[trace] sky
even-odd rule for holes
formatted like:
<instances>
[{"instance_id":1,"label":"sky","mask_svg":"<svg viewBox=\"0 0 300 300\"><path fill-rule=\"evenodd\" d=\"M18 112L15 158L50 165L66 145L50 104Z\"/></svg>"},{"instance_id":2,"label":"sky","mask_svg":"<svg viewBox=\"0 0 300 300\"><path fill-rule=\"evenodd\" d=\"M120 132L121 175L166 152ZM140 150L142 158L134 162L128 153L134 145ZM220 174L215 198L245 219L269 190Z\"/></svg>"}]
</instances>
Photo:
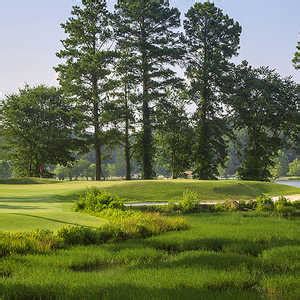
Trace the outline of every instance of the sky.
<instances>
[{"instance_id":1,"label":"sky","mask_svg":"<svg viewBox=\"0 0 300 300\"><path fill-rule=\"evenodd\" d=\"M53 67L59 63L55 53L60 49L60 40L64 38L64 33L59 25L69 17L72 5L76 4L80 0L10 0L1 2L0 14L0 97L13 92L27 84L34 85L40 84L57 85L56 76ZM299 16L300 6L300 0L214 0L215 4L220 7L231 17L238 21L243 28L240 53L239 57L235 59L236 63L245 59L255 66L266 65L278 70L282 76L293 76L295 81L300 82L300 71L294 70L291 61L297 42L300 38L300 20ZM183 15L196 0L170 0L171 5L178 7ZM108 6L113 7L115 0L108 0Z\"/></svg>"}]
</instances>

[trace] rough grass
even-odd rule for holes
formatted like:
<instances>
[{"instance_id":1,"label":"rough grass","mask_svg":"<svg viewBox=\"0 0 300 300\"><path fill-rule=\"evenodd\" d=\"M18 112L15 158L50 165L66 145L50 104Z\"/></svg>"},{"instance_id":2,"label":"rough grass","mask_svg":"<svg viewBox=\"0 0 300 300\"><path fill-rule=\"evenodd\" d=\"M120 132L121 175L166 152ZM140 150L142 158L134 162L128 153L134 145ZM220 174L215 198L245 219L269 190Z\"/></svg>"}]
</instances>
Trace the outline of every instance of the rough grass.
<instances>
[{"instance_id":1,"label":"rough grass","mask_svg":"<svg viewBox=\"0 0 300 300\"><path fill-rule=\"evenodd\" d=\"M230 213L210 215L204 213L187 217L192 229L182 232L168 233L147 239L108 244L103 246L75 247L68 250L61 250L50 255L22 256L14 256L0 260L0 298L7 299L209 299L299 299L300 285L300 270L299 266L300 248L300 219L293 220L274 217L263 217L247 213Z\"/></svg>"},{"instance_id":2,"label":"rough grass","mask_svg":"<svg viewBox=\"0 0 300 300\"><path fill-rule=\"evenodd\" d=\"M69 223L97 227L101 224L101 219L73 212L72 211L72 205L74 200L88 187L97 187L116 194L132 202L148 201L176 201L181 198L184 191L187 189L199 193L199 200L205 201L218 200L222 201L231 199L242 200L252 199L263 193L274 195L300 194L300 189L278 184L257 182L225 181L163 180L155 181L137 181L127 182L123 181L91 182L84 181L80 182L68 182L58 183L52 180L50 184L46 183L42 184L0 184L0 231L27 231L39 228L42 229L57 229Z\"/></svg>"}]
</instances>

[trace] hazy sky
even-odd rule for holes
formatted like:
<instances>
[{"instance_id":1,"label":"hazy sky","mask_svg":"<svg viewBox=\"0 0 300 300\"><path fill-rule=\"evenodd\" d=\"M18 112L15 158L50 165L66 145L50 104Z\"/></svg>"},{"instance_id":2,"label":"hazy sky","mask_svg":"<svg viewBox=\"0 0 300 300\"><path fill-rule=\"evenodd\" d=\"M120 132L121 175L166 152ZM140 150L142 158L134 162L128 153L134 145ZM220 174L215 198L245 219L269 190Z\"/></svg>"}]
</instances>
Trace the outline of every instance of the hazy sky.
<instances>
[{"instance_id":1,"label":"hazy sky","mask_svg":"<svg viewBox=\"0 0 300 300\"><path fill-rule=\"evenodd\" d=\"M0 35L1 39L0 54L0 97L7 93L12 92L26 83L31 84L56 84L56 76L53 68L58 62L55 54L60 46L60 40L64 36L59 24L65 21L70 14L71 6L79 2L77 0L11 0L1 1L0 12ZM232 17L239 21L243 28L240 54L238 61L246 59L254 66L267 65L277 69L283 76L293 75L295 80L300 82L300 71L295 71L292 66L291 59L295 50L297 41L300 37L300 20L299 16L300 6L300 0L215 0L216 5L220 6ZM196 0L171 0L172 5L177 5L184 13ZM108 4L112 7L115 1L108 0Z\"/></svg>"}]
</instances>

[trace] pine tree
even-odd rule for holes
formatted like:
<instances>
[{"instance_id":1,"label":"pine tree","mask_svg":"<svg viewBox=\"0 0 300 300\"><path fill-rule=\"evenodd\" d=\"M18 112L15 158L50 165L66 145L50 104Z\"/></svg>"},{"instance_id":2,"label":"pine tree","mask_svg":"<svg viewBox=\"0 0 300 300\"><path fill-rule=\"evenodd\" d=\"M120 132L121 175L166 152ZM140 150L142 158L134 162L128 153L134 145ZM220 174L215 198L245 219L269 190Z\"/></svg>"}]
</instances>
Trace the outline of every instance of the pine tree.
<instances>
[{"instance_id":1,"label":"pine tree","mask_svg":"<svg viewBox=\"0 0 300 300\"><path fill-rule=\"evenodd\" d=\"M182 51L179 41L180 12L175 8L171 8L168 0L118 0L116 7L116 32L118 47L129 50L134 59L130 66L138 84L139 96L139 107L141 114L141 125L142 129L141 142L141 149L143 176L144 180L153 178L153 158L154 154L153 135L154 107L155 103L161 100L165 93L167 85L173 84L177 81L175 71L171 68L182 55Z\"/></svg>"},{"instance_id":2,"label":"pine tree","mask_svg":"<svg viewBox=\"0 0 300 300\"><path fill-rule=\"evenodd\" d=\"M297 47L297 51L295 53L293 60L294 67L297 69L300 69L300 42L298 42Z\"/></svg>"},{"instance_id":3,"label":"pine tree","mask_svg":"<svg viewBox=\"0 0 300 300\"><path fill-rule=\"evenodd\" d=\"M195 177L201 179L215 179L218 174L218 165L223 164L226 156L226 144L223 136L227 129L225 125L225 121L222 114L224 110L222 89L230 64L229 60L237 53L239 46L241 29L240 25L219 9L212 3L208 2L200 3L197 2L186 14L186 19L184 23L185 35L185 44L187 48L187 53L186 57L187 65L186 75L190 84L190 96L196 105L197 110L194 116L196 124L196 143L194 147L194 158L195 162L194 173Z\"/></svg>"},{"instance_id":4,"label":"pine tree","mask_svg":"<svg viewBox=\"0 0 300 300\"><path fill-rule=\"evenodd\" d=\"M136 95L136 78L131 67L134 58L127 49L116 48L117 58L114 68L115 82L115 88L113 93L114 99L110 106L112 116L114 116L113 121L119 132L119 136L118 143L124 148L124 159L126 167L126 174L125 176L126 180L131 180L131 160L133 153L132 136L135 130L135 117Z\"/></svg>"},{"instance_id":5,"label":"pine tree","mask_svg":"<svg viewBox=\"0 0 300 300\"><path fill-rule=\"evenodd\" d=\"M94 146L96 157L96 180L100 180L102 175L101 166L101 147L103 147L103 133L104 129L103 110L107 99L107 93L111 88L109 78L111 71L111 65L114 55L110 49L112 33L110 23L111 16L107 9L105 0L82 0L82 6L73 6L72 15L62 27L68 37L62 43L64 48L56 55L64 61L56 68L59 76L59 81L64 92L69 98L73 100L76 107L83 115L82 124L87 130L93 127L93 135L91 142Z\"/></svg>"}]
</instances>

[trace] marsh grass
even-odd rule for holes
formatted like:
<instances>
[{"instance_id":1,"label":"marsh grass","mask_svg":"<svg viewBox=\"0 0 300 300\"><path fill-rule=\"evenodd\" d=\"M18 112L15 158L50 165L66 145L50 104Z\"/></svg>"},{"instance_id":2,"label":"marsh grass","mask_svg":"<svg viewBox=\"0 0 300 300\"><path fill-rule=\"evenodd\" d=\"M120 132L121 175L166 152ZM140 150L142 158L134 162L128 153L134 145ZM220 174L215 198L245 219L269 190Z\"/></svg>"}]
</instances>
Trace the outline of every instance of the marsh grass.
<instances>
[{"instance_id":1,"label":"marsh grass","mask_svg":"<svg viewBox=\"0 0 300 300\"><path fill-rule=\"evenodd\" d=\"M223 213L221 214L200 214L187 217L192 227L187 231L171 232L144 239L110 243L99 246L78 246L42 255L13 256L0 259L0 283L0 298L7 299L201 299L239 300L250 299L298 299L300 288L300 268L299 264L300 248L300 219L291 220L272 216L266 217L245 213Z\"/></svg>"}]
</instances>

